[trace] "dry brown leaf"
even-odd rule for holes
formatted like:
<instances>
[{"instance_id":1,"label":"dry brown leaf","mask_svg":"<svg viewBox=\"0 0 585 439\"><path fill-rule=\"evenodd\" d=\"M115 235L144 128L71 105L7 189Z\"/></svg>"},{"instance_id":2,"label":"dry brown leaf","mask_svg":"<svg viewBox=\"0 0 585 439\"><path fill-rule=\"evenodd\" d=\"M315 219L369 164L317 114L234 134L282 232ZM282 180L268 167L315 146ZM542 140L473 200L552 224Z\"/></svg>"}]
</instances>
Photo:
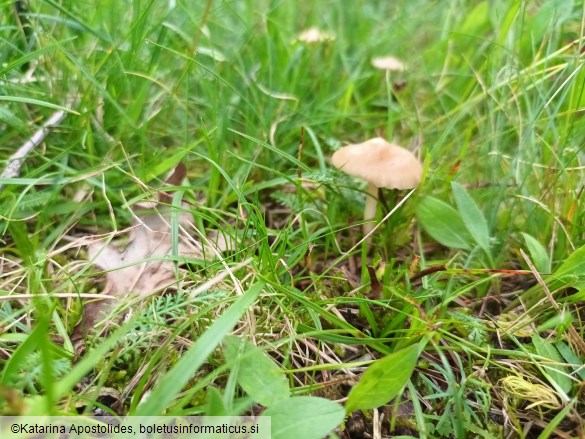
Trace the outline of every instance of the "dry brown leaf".
<instances>
[{"instance_id":1,"label":"dry brown leaf","mask_svg":"<svg viewBox=\"0 0 585 439\"><path fill-rule=\"evenodd\" d=\"M124 251L120 251L115 244L92 243L88 247L88 257L93 264L106 272L106 284L102 294L120 297L130 294L145 296L162 291L172 285L176 280L174 259L172 257L172 238L170 222L170 212L162 213L153 207L137 215L133 222L133 226L128 234L129 242ZM187 234L191 221L191 215L184 213L180 215L177 258L203 258L203 247ZM78 339L84 336L100 317L111 309L111 303L101 300L88 303L85 307L84 317L75 329L72 338Z\"/></svg>"},{"instance_id":2,"label":"dry brown leaf","mask_svg":"<svg viewBox=\"0 0 585 439\"><path fill-rule=\"evenodd\" d=\"M171 226L171 208L157 209L153 202L147 205L143 204L134 210L134 219L128 235L128 244L122 252L114 243L93 243L88 245L88 257L94 265L105 271L106 282L103 294L121 298L129 294L144 296L163 291L177 281L173 253ZM177 256L179 260L186 258L204 258L204 247L187 232L192 228L192 215L183 211L179 216ZM75 328L71 338L75 340L83 338L96 322L111 310L113 301L100 300L87 303L84 310L84 316ZM179 170L178 168L168 181L172 181Z\"/></svg>"}]
</instances>

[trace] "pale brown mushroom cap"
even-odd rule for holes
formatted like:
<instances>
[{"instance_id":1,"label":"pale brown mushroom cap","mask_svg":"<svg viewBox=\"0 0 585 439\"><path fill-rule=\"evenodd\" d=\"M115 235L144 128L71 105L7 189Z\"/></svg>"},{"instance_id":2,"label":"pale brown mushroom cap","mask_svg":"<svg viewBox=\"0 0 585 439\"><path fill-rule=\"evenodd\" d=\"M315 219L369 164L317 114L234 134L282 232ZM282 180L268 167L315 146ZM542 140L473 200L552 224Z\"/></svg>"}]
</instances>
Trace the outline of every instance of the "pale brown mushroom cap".
<instances>
[{"instance_id":1,"label":"pale brown mushroom cap","mask_svg":"<svg viewBox=\"0 0 585 439\"><path fill-rule=\"evenodd\" d=\"M309 44L314 44L329 41L335 40L335 36L332 34L321 30L315 27L312 27L300 33L296 40Z\"/></svg>"},{"instance_id":2,"label":"pale brown mushroom cap","mask_svg":"<svg viewBox=\"0 0 585 439\"><path fill-rule=\"evenodd\" d=\"M423 168L418 159L408 150L394 144L389 143L381 138L374 138L362 143L349 145L341 148L332 155L332 164L336 167L351 175L361 178L378 187L396 189L410 189L416 187L420 182Z\"/></svg>"},{"instance_id":3,"label":"pale brown mushroom cap","mask_svg":"<svg viewBox=\"0 0 585 439\"><path fill-rule=\"evenodd\" d=\"M405 67L403 63L399 59L392 56L385 56L381 57L376 57L372 59L372 64L375 68L383 70L394 71L404 71Z\"/></svg>"}]
</instances>

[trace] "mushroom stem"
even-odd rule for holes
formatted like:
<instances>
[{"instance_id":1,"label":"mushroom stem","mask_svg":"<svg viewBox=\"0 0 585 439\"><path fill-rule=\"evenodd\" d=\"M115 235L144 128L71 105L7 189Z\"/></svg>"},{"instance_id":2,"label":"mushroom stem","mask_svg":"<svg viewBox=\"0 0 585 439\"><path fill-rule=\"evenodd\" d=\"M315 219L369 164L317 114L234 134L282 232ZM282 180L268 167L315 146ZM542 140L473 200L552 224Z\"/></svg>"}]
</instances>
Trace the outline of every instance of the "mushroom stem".
<instances>
[{"instance_id":1,"label":"mushroom stem","mask_svg":"<svg viewBox=\"0 0 585 439\"><path fill-rule=\"evenodd\" d=\"M387 127L386 129L388 138L393 139L393 129L394 121L392 93L392 87L391 74L390 70L386 70L386 77L385 75L387 98Z\"/></svg>"},{"instance_id":2,"label":"mushroom stem","mask_svg":"<svg viewBox=\"0 0 585 439\"><path fill-rule=\"evenodd\" d=\"M378 186L375 185L369 181L368 185L366 199L364 214L363 232L365 236L373 230L374 226L371 222L375 217L377 208L378 194Z\"/></svg>"}]
</instances>

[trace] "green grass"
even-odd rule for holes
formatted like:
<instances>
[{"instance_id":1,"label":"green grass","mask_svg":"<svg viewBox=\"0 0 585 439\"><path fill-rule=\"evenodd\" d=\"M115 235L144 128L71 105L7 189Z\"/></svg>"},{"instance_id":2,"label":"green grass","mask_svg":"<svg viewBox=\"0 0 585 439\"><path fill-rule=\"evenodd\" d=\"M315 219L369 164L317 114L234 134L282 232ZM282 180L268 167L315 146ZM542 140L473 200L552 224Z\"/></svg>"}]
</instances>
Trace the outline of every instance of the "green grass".
<instances>
[{"instance_id":1,"label":"green grass","mask_svg":"<svg viewBox=\"0 0 585 439\"><path fill-rule=\"evenodd\" d=\"M583 290L585 230L583 142L585 138L584 2L570 0L410 1L209 1L57 2L34 2L18 17L13 1L0 3L0 167L58 109L67 109L67 116L26 159L17 178L0 179L0 413L7 414L91 413L96 409L125 414L245 414L258 402L273 416L274 437L321 437L329 433L349 439L362 418L369 433L423 437L568 437L584 430L583 380L585 360ZM218 258L210 255L182 266L175 256L177 283L165 295L142 300L126 295L101 327L109 331L88 335L83 353L69 338L81 314L83 296L103 292L103 273L86 261L87 236L123 231L132 221L131 206L152 196L179 162L186 164L187 179L169 189L173 196L172 230L177 231L180 202L187 202L201 240L217 230L232 238L233 248ZM420 153L426 167L422 183L392 215L386 216L407 194L384 191L378 212L379 226L369 249L361 240L365 185L330 166L329 156L344 143L357 143L375 136L387 137ZM406 71L387 75L371 66L372 57L391 54L405 61ZM377 372L402 350L419 355L413 366L406 360L391 377ZM335 36L333 40L308 45L296 37L312 25ZM222 340L230 333L248 341L238 355L233 352ZM104 403L104 388L117 392L117 405ZM118 319L130 309L129 322Z\"/></svg>"}]
</instances>

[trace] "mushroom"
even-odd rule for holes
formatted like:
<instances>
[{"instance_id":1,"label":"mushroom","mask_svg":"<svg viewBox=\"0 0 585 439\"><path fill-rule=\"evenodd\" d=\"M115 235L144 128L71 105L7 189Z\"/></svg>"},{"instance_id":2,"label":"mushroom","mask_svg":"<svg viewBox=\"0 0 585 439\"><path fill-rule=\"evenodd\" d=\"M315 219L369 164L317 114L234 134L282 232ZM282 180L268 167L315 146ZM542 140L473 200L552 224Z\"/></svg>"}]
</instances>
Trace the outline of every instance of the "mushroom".
<instances>
[{"instance_id":1,"label":"mushroom","mask_svg":"<svg viewBox=\"0 0 585 439\"><path fill-rule=\"evenodd\" d=\"M418 159L408 150L378 137L358 144L352 144L341 148L332 155L332 163L335 167L349 174L363 179L368 182L367 195L365 207L363 231L366 235L373 230L373 225L367 222L375 218L377 204L378 188L403 189L410 189L415 187L419 184L422 174L422 166Z\"/></svg>"},{"instance_id":2,"label":"mushroom","mask_svg":"<svg viewBox=\"0 0 585 439\"><path fill-rule=\"evenodd\" d=\"M371 62L373 67L381 70L392 71L399 71L401 72L405 70L404 64L398 59L392 56L385 56L383 57L377 57L373 58Z\"/></svg>"},{"instance_id":3,"label":"mushroom","mask_svg":"<svg viewBox=\"0 0 585 439\"><path fill-rule=\"evenodd\" d=\"M312 27L300 33L296 40L309 44L313 44L326 42L334 40L335 36L332 34L321 30L315 27Z\"/></svg>"},{"instance_id":4,"label":"mushroom","mask_svg":"<svg viewBox=\"0 0 585 439\"><path fill-rule=\"evenodd\" d=\"M388 101L387 128L387 135L392 138L393 126L393 95L392 91L395 87L391 79L391 72L404 72L405 67L401 60L392 56L384 56L380 57L376 57L371 60L372 66L377 69L385 71L386 92Z\"/></svg>"}]
</instances>

